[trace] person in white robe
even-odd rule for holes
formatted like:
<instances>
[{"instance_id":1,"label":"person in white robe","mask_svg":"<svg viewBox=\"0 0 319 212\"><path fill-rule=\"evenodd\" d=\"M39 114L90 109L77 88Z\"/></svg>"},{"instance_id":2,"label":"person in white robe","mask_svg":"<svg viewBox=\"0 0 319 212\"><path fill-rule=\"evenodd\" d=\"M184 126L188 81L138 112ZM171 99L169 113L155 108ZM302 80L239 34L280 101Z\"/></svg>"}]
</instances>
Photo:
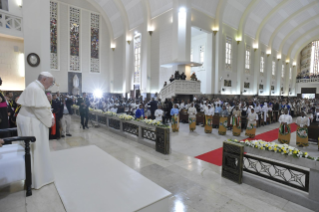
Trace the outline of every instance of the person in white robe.
<instances>
[{"instance_id":1,"label":"person in white robe","mask_svg":"<svg viewBox=\"0 0 319 212\"><path fill-rule=\"evenodd\" d=\"M310 120L307 116L306 112L302 112L302 114L301 116L297 118L296 123L298 125L296 133L296 142L297 146L302 147L304 147L309 146L308 139L308 128L310 125Z\"/></svg>"},{"instance_id":2,"label":"person in white robe","mask_svg":"<svg viewBox=\"0 0 319 212\"><path fill-rule=\"evenodd\" d=\"M188 116L189 128L192 132L193 131L196 129L196 116L197 112L196 108L195 108L193 103L191 103L189 108L188 109Z\"/></svg>"},{"instance_id":3,"label":"person in white robe","mask_svg":"<svg viewBox=\"0 0 319 212\"><path fill-rule=\"evenodd\" d=\"M249 138L253 138L255 137L257 121L258 121L258 115L254 112L254 108L251 108L251 110L249 114L248 113L247 121L248 119L247 127L245 135L251 137Z\"/></svg>"},{"instance_id":4,"label":"person in white robe","mask_svg":"<svg viewBox=\"0 0 319 212\"><path fill-rule=\"evenodd\" d=\"M155 116L155 120L157 121L161 121L162 122L164 114L164 111L163 111L161 106L158 106L158 109L156 109L154 114Z\"/></svg>"},{"instance_id":5,"label":"person in white robe","mask_svg":"<svg viewBox=\"0 0 319 212\"><path fill-rule=\"evenodd\" d=\"M36 142L31 144L31 160L32 182L32 188L38 189L47 184L54 182L54 176L51 161L49 143L49 128L54 125L54 117L51 111L51 106L45 94L45 90L52 86L54 83L54 79L51 73L47 72L43 72L39 75L38 79L28 85L21 95L17 103L22 106L17 117L17 122L18 136L35 136Z\"/></svg>"},{"instance_id":6,"label":"person in white robe","mask_svg":"<svg viewBox=\"0 0 319 212\"><path fill-rule=\"evenodd\" d=\"M290 142L291 134L291 130L290 125L292 122L292 118L288 113L288 109L284 109L284 114L283 114L279 117L279 121L280 125L279 130L278 141L283 144L289 144Z\"/></svg>"},{"instance_id":7,"label":"person in white robe","mask_svg":"<svg viewBox=\"0 0 319 212\"><path fill-rule=\"evenodd\" d=\"M268 112L268 106L266 102L265 102L262 109L260 110L262 111L264 124L266 124L267 120Z\"/></svg>"}]
</instances>

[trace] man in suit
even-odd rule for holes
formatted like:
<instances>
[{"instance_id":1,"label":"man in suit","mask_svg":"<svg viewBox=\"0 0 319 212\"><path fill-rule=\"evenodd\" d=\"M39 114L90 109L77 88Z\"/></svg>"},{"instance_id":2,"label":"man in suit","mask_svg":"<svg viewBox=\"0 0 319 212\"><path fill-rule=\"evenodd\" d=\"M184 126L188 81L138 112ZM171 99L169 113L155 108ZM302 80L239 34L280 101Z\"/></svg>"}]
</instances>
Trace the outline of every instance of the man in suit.
<instances>
[{"instance_id":1,"label":"man in suit","mask_svg":"<svg viewBox=\"0 0 319 212\"><path fill-rule=\"evenodd\" d=\"M71 108L73 104L73 100L71 98L67 97L63 96L65 97L62 97L62 106L61 104L62 117L61 121L62 125L62 133L61 137L69 136L73 136L70 133L71 120L71 116L73 113L72 108Z\"/></svg>"},{"instance_id":2,"label":"man in suit","mask_svg":"<svg viewBox=\"0 0 319 212\"><path fill-rule=\"evenodd\" d=\"M87 99L87 94L85 93L83 93L81 98L78 100L78 104L80 108L79 108L81 119L81 124L83 129L87 128L88 129L89 129L88 124L89 114L89 110L90 102L88 98ZM85 122L84 120L85 118Z\"/></svg>"},{"instance_id":3,"label":"man in suit","mask_svg":"<svg viewBox=\"0 0 319 212\"><path fill-rule=\"evenodd\" d=\"M155 118L155 116L154 115L157 108L157 100L156 102L154 98L153 97L150 103L148 103L148 106L150 106L151 115L151 119L154 120Z\"/></svg>"}]
</instances>

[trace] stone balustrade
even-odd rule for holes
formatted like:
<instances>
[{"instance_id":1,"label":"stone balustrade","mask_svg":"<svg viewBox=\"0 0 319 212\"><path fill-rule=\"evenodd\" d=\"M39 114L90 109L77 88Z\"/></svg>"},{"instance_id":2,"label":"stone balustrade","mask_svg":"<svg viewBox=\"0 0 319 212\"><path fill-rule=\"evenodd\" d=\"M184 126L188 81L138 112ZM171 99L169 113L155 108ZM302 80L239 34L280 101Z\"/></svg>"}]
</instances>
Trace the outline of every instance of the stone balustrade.
<instances>
[{"instance_id":1,"label":"stone balustrade","mask_svg":"<svg viewBox=\"0 0 319 212\"><path fill-rule=\"evenodd\" d=\"M171 98L177 95L200 95L201 93L201 83L200 81L184 80L174 80L173 82L162 88L162 89L159 94L160 98L163 100L167 98Z\"/></svg>"}]
</instances>

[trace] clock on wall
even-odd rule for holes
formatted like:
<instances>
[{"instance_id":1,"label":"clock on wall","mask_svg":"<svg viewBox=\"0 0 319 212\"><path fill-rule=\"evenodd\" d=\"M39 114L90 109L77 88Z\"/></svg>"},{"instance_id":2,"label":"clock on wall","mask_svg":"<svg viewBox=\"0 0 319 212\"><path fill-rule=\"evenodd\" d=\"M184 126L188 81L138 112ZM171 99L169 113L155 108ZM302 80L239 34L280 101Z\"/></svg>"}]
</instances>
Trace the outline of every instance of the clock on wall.
<instances>
[{"instance_id":1,"label":"clock on wall","mask_svg":"<svg viewBox=\"0 0 319 212\"><path fill-rule=\"evenodd\" d=\"M34 53L30 53L27 57L27 61L30 66L33 67L37 67L40 63L40 59L38 55Z\"/></svg>"}]
</instances>

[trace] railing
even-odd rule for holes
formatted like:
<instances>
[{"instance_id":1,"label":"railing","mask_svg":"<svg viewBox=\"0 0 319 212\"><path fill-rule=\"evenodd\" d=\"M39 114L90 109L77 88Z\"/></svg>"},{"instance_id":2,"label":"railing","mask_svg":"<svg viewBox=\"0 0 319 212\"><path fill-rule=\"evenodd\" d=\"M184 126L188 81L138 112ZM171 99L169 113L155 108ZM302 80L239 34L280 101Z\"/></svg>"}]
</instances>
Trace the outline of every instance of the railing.
<instances>
[{"instance_id":1,"label":"railing","mask_svg":"<svg viewBox=\"0 0 319 212\"><path fill-rule=\"evenodd\" d=\"M122 120L115 116L110 116L100 113L93 112L89 111L89 119L118 133L125 136L125 133L135 136L139 139L146 139L156 143L156 151L165 154L169 154L170 150L170 128L166 128L162 127L147 125L144 123L133 120ZM79 109L73 108L75 115L80 115Z\"/></svg>"},{"instance_id":2,"label":"railing","mask_svg":"<svg viewBox=\"0 0 319 212\"><path fill-rule=\"evenodd\" d=\"M292 187L309 193L309 171L307 170L296 168L295 166L291 166L286 164L265 159L248 155L244 155L243 170L252 174L283 184L287 186Z\"/></svg>"},{"instance_id":3,"label":"railing","mask_svg":"<svg viewBox=\"0 0 319 212\"><path fill-rule=\"evenodd\" d=\"M296 83L308 83L315 82L319 82L319 78L311 78L307 79L298 79L297 78Z\"/></svg>"},{"instance_id":4,"label":"railing","mask_svg":"<svg viewBox=\"0 0 319 212\"><path fill-rule=\"evenodd\" d=\"M318 183L319 175L319 162L304 158L296 158L268 151L260 150L229 141L225 141L223 144L223 159L222 176L239 184L244 183L281 197L295 203L316 211L319 207L319 195L318 197L319 187Z\"/></svg>"},{"instance_id":5,"label":"railing","mask_svg":"<svg viewBox=\"0 0 319 212\"><path fill-rule=\"evenodd\" d=\"M23 18L15 16L9 13L3 12L5 11L0 11L0 29L11 30L11 31L20 32L22 33L23 29L22 24L23 26L22 19Z\"/></svg>"}]
</instances>

